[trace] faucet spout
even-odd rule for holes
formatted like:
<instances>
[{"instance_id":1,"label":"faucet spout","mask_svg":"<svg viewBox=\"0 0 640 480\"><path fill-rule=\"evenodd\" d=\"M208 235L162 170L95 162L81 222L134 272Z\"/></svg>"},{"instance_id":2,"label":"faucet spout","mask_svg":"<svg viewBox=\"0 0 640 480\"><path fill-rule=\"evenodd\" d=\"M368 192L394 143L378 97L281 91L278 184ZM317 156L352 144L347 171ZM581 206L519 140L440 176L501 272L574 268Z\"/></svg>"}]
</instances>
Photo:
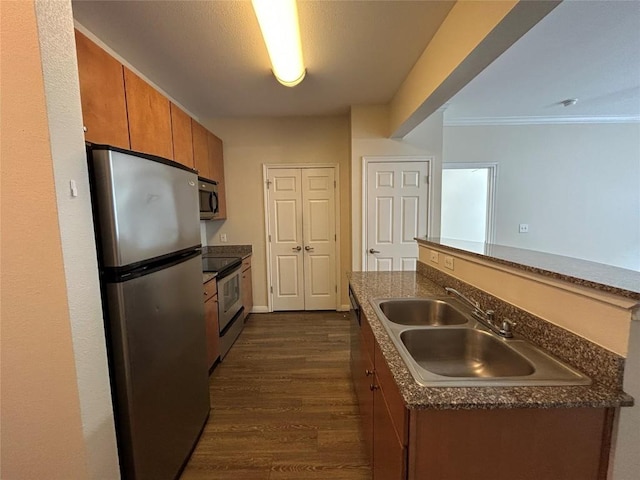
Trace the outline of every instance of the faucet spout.
<instances>
[{"instance_id":1,"label":"faucet spout","mask_svg":"<svg viewBox=\"0 0 640 480\"><path fill-rule=\"evenodd\" d=\"M450 287L445 287L446 292L451 295L455 295L461 300L473 309L472 314L479 322L488 328L493 332L503 337L510 338L513 336L511 329L513 323L508 321L504 322L502 327L494 323L495 312L492 310L482 310L479 303L476 301L467 297L455 289Z\"/></svg>"}]
</instances>

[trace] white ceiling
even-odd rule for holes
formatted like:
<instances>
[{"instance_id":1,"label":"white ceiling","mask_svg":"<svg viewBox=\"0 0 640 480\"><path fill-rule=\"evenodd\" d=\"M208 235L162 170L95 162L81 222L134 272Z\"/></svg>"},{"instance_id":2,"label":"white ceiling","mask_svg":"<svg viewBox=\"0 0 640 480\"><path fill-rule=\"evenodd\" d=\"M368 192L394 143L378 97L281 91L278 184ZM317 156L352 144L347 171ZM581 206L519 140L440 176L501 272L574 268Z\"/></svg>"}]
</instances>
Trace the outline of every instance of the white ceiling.
<instances>
[{"instance_id":1,"label":"white ceiling","mask_svg":"<svg viewBox=\"0 0 640 480\"><path fill-rule=\"evenodd\" d=\"M554 121L554 117L632 117L640 121L640 1L574 1L563 2L451 99L445 112L445 122L449 124L482 123L504 120L506 124L516 122L520 116L525 121L545 120ZM558 103L568 98L579 98L578 104L565 108Z\"/></svg>"},{"instance_id":2,"label":"white ceiling","mask_svg":"<svg viewBox=\"0 0 640 480\"><path fill-rule=\"evenodd\" d=\"M72 5L76 20L198 118L241 116L326 115L347 113L350 105L365 104L383 104L389 102L453 5L453 1L298 1L303 50L307 73L305 80L295 88L282 87L272 75L267 54L250 1L74 1Z\"/></svg>"}]
</instances>

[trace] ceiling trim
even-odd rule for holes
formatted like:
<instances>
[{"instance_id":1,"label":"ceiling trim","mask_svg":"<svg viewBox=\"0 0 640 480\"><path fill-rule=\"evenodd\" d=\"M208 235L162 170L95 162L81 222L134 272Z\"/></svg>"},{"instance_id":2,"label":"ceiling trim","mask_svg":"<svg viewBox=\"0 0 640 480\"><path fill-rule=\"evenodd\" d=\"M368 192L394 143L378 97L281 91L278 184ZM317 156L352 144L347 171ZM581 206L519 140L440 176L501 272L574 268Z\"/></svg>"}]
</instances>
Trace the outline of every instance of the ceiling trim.
<instances>
[{"instance_id":1,"label":"ceiling trim","mask_svg":"<svg viewBox=\"0 0 640 480\"><path fill-rule=\"evenodd\" d=\"M518 116L496 117L480 117L470 118L444 119L443 126L479 126L488 125L492 126L509 125L528 125L551 124L615 124L640 123L640 115L626 115L622 116L550 116L546 117L540 116Z\"/></svg>"}]
</instances>

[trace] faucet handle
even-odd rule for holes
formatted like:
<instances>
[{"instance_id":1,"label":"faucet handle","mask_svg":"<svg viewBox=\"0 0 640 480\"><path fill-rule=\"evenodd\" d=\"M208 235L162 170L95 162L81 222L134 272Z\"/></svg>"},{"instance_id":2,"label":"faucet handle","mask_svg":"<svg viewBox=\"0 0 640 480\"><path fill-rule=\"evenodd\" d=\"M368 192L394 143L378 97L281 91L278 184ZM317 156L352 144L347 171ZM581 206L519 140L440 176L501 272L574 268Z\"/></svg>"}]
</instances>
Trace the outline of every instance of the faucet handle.
<instances>
[{"instance_id":1,"label":"faucet handle","mask_svg":"<svg viewBox=\"0 0 640 480\"><path fill-rule=\"evenodd\" d=\"M513 327L517 326L517 323L506 318L502 320L501 328L501 332L504 336L508 336L509 337L513 336Z\"/></svg>"},{"instance_id":2,"label":"faucet handle","mask_svg":"<svg viewBox=\"0 0 640 480\"><path fill-rule=\"evenodd\" d=\"M493 321L495 317L495 311L490 309L485 311L485 315L487 319L487 320L493 322Z\"/></svg>"}]
</instances>

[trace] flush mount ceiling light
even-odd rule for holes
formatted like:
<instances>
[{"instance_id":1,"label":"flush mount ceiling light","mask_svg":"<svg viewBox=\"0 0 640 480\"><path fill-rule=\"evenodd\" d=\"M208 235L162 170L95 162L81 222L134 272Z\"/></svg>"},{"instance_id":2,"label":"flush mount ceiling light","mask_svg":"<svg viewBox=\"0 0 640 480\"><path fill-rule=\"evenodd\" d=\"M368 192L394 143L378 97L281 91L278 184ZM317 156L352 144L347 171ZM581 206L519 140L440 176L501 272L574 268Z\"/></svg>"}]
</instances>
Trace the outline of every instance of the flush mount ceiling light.
<instances>
[{"instance_id":1,"label":"flush mount ceiling light","mask_svg":"<svg viewBox=\"0 0 640 480\"><path fill-rule=\"evenodd\" d=\"M252 0L252 4L258 20L271 62L274 75L279 82L285 86L292 87L300 83L304 78L306 73L303 61L296 0Z\"/></svg>"},{"instance_id":2,"label":"flush mount ceiling light","mask_svg":"<svg viewBox=\"0 0 640 480\"><path fill-rule=\"evenodd\" d=\"M578 101L578 99L577 98L573 98L571 99L567 99L560 102L564 107L572 106L576 104Z\"/></svg>"}]
</instances>

